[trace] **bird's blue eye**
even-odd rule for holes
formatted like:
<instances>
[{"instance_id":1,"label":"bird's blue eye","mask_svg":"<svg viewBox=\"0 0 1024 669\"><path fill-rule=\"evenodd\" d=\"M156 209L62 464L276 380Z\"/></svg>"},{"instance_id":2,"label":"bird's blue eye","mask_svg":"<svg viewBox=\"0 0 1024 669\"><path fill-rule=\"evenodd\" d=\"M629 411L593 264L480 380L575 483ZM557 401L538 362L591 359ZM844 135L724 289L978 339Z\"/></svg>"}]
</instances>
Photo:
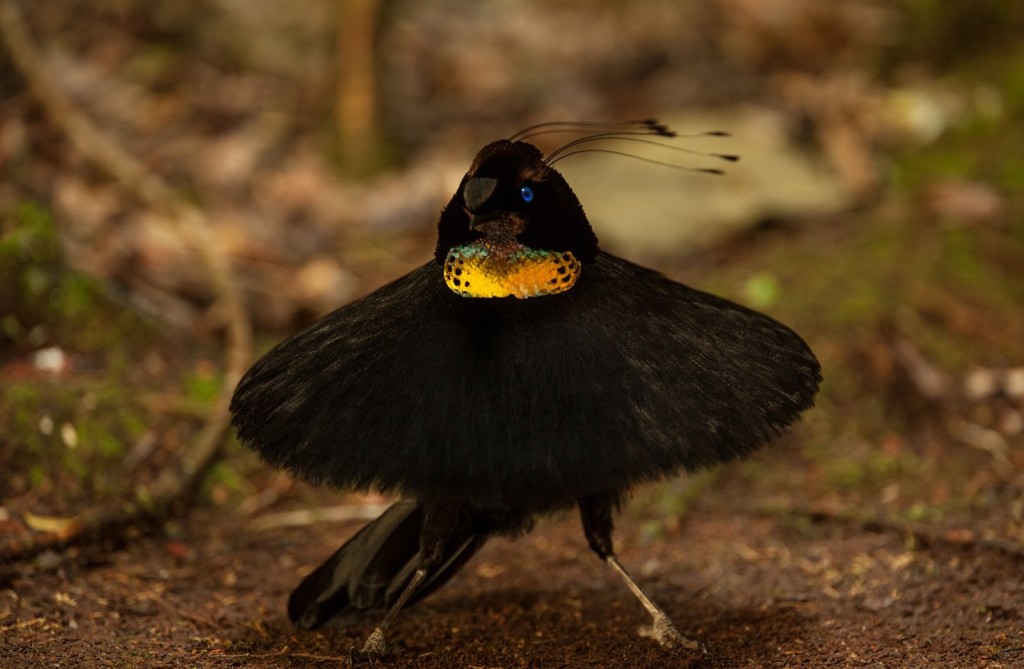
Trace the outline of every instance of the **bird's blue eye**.
<instances>
[{"instance_id":1,"label":"bird's blue eye","mask_svg":"<svg viewBox=\"0 0 1024 669\"><path fill-rule=\"evenodd\" d=\"M523 201L527 203L531 202L534 198L534 193L532 189L528 186L523 186L520 191Z\"/></svg>"}]
</instances>

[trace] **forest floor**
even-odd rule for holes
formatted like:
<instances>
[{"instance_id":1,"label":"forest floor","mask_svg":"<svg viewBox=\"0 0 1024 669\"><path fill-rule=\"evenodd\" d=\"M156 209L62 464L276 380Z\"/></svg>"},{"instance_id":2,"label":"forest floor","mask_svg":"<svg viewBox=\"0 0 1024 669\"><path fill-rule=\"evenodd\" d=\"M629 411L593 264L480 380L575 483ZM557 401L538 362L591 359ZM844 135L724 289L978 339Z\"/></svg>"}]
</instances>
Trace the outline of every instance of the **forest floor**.
<instances>
[{"instance_id":1,"label":"forest floor","mask_svg":"<svg viewBox=\"0 0 1024 669\"><path fill-rule=\"evenodd\" d=\"M636 633L646 614L618 580L588 550L574 516L543 521L530 535L514 541L492 540L452 583L401 616L391 635L405 650L383 663L391 667L1013 667L1024 666L1022 555L994 542L974 541L966 530L925 536L877 524L782 511L728 468L707 487L671 530L649 531L655 520L627 510L619 525L621 556L685 635L705 640L710 653L705 657L689 651L665 651ZM349 648L362 643L375 621L352 628L306 632L288 623L283 605L291 587L361 524L324 522L299 527L264 529L236 514L206 510L193 515L169 535L137 542L126 549L23 571L0 594L0 666L9 667L316 667L347 663ZM638 500L655 498L670 483L641 490Z\"/></svg>"}]
</instances>

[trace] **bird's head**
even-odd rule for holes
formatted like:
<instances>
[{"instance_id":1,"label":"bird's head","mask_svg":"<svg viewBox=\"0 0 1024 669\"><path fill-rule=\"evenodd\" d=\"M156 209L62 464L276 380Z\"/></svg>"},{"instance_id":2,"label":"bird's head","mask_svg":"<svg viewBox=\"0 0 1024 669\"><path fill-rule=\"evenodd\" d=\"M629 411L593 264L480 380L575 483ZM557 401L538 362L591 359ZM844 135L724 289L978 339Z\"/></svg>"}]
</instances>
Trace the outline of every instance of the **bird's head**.
<instances>
[{"instance_id":1,"label":"bird's head","mask_svg":"<svg viewBox=\"0 0 1024 669\"><path fill-rule=\"evenodd\" d=\"M481 149L440 218L435 258L443 265L446 283L456 293L465 297L534 297L560 293L572 287L585 265L593 260L597 252L597 240L577 198L561 174L547 164L541 151L525 141L498 140Z\"/></svg>"},{"instance_id":2,"label":"bird's head","mask_svg":"<svg viewBox=\"0 0 1024 669\"><path fill-rule=\"evenodd\" d=\"M721 169L683 166L594 145L606 142L632 142L730 162L738 160L737 155L698 151L662 143L678 135L655 118L621 123L550 121L525 128L508 139L496 141L481 149L440 218L435 258L442 267L447 286L462 297L508 297L527 298L562 293L572 288L585 268L597 256L599 243L574 192L553 165L564 158L584 153L601 152L632 157L671 168L700 173L723 174ZM546 155L524 139L540 135L565 132L579 135ZM728 134L713 130L686 137L720 137Z\"/></svg>"}]
</instances>

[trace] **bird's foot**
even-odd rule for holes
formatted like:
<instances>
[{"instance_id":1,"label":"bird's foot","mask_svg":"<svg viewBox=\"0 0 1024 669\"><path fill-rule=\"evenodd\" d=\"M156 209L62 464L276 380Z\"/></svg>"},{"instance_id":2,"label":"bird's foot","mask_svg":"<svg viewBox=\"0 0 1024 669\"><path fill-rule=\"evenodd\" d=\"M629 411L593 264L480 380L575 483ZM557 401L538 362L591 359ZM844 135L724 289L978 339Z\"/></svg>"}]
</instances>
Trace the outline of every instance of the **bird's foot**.
<instances>
[{"instance_id":1,"label":"bird's foot","mask_svg":"<svg viewBox=\"0 0 1024 669\"><path fill-rule=\"evenodd\" d=\"M651 626L642 626L639 631L640 636L650 638L657 642L662 648L671 649L677 647L700 652L706 655L708 651L705 645L700 641L688 638L680 634L666 614L654 615Z\"/></svg>"},{"instance_id":2,"label":"bird's foot","mask_svg":"<svg viewBox=\"0 0 1024 669\"><path fill-rule=\"evenodd\" d=\"M386 642L383 630L379 627L374 629L365 642L361 649L351 648L350 653L350 661L353 666L362 662L376 662L388 656L396 653L398 649L392 645Z\"/></svg>"}]
</instances>

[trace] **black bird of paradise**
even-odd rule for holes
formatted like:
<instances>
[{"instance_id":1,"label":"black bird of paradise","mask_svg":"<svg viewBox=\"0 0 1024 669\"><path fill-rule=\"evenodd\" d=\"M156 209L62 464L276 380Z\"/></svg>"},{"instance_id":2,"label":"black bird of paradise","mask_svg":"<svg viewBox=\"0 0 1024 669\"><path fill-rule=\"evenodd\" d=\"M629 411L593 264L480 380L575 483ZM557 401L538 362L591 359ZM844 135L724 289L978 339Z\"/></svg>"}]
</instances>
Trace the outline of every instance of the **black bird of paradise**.
<instances>
[{"instance_id":1,"label":"black bird of paradise","mask_svg":"<svg viewBox=\"0 0 1024 669\"><path fill-rule=\"evenodd\" d=\"M577 152L612 151L595 144L610 139L652 143L676 134L655 120L618 124L559 122L537 125L481 149L439 219L435 258L416 270L329 315L275 347L252 367L236 389L231 408L239 439L269 462L315 484L399 493L404 497L354 536L298 586L287 603L290 620L307 629L383 617L354 657L380 658L389 651L385 636L400 610L427 595L450 579L491 536L524 534L535 516L578 505L588 546L619 575L653 619L645 633L663 646L703 649L701 642L685 638L621 565L612 546L613 516L633 486L744 456L788 428L812 404L822 377L817 359L799 335L770 317L689 287L601 250L577 197L553 164ZM524 138L565 130L581 135L546 156ZM702 154L734 161L730 154Z\"/></svg>"}]
</instances>

